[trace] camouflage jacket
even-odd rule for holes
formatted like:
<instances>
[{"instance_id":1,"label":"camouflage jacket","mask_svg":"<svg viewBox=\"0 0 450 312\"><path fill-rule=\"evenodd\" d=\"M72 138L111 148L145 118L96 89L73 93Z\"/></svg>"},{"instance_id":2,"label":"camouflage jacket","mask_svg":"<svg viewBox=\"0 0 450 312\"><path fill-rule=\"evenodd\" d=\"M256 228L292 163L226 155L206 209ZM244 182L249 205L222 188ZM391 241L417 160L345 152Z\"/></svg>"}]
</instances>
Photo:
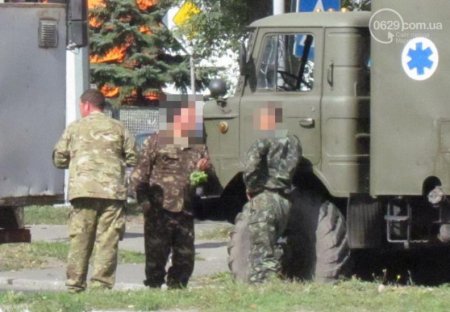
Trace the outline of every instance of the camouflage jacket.
<instances>
[{"instance_id":1,"label":"camouflage jacket","mask_svg":"<svg viewBox=\"0 0 450 312\"><path fill-rule=\"evenodd\" d=\"M205 145L191 145L185 148L178 145L170 144L159 144L158 133L147 139L144 143L136 166L131 175L131 184L136 191L137 199L139 203L148 200L152 207L156 207L163 208L172 212L179 212L185 209L188 213L189 207L190 190L189 179L190 175L196 168L197 162L202 158L207 158L207 153Z\"/></svg>"},{"instance_id":2,"label":"camouflage jacket","mask_svg":"<svg viewBox=\"0 0 450 312\"><path fill-rule=\"evenodd\" d=\"M115 120L99 112L94 112L83 118L74 122L67 127L62 136L55 146L53 153L53 162L56 167L63 169L69 169L69 184L68 188L69 200L76 198L84 197L125 200L127 196L125 178L125 166L135 166L137 160L134 139L120 121Z\"/></svg>"},{"instance_id":3,"label":"camouflage jacket","mask_svg":"<svg viewBox=\"0 0 450 312\"><path fill-rule=\"evenodd\" d=\"M301 159L302 152L299 140L296 136L291 135L281 138L266 138L256 140L251 146L247 154L243 175L244 182L248 192L256 194L266 189L277 190L286 190L291 188L292 180L295 170Z\"/></svg>"}]
</instances>

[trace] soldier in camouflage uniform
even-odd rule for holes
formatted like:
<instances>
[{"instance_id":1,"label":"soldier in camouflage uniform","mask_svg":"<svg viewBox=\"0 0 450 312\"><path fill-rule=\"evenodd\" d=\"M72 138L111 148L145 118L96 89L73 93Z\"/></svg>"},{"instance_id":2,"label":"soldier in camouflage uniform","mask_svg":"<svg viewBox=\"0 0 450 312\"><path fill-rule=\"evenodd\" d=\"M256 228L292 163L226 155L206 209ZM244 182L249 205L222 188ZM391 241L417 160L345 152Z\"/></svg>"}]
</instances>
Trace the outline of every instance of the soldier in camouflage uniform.
<instances>
[{"instance_id":1,"label":"soldier in camouflage uniform","mask_svg":"<svg viewBox=\"0 0 450 312\"><path fill-rule=\"evenodd\" d=\"M258 139L251 146L247 154L243 177L249 202L243 207L243 217L248 223L251 247L249 257L249 283L259 283L272 276L277 276L280 271L280 259L283 251L276 243L286 229L291 203L289 199L289 194L292 188L292 179L296 168L301 158L301 147L297 136L284 134L278 137L270 137ZM272 119L263 123L275 127L275 112L270 108L262 110L262 114L269 114L261 117ZM263 134L271 136L269 131ZM263 127L262 130L271 130Z\"/></svg>"},{"instance_id":2,"label":"soldier in camouflage uniform","mask_svg":"<svg viewBox=\"0 0 450 312\"><path fill-rule=\"evenodd\" d=\"M149 287L160 288L165 281L166 272L165 268L170 254L172 252L172 264L167 273L166 283L169 288L176 288L185 287L193 271L195 254L194 245L194 233L193 214L190 204L191 187L189 183L190 174L195 170L205 170L209 165L207 157L206 148L203 144L190 144L199 142L195 136L194 130L199 130L199 122L196 122L196 113L194 105L191 101L187 107L175 108L173 103L166 108L160 109L160 119L167 115L167 123L160 122L160 128L159 133L152 136L145 141L137 165L131 175L131 183L135 188L138 202L143 206L145 223L144 227L146 262L145 269L146 279L143 283ZM186 137L189 132L192 137Z\"/></svg>"},{"instance_id":3,"label":"soldier in camouflage uniform","mask_svg":"<svg viewBox=\"0 0 450 312\"><path fill-rule=\"evenodd\" d=\"M126 199L125 166L134 166L136 162L136 155L133 138L121 122L110 118L102 113L105 103L103 95L97 90L91 89L84 92L81 98L80 111L83 118L69 125L55 146L53 153L53 161L55 166L62 169L69 169L68 197L73 207L70 214L69 227L70 247L68 257L66 285L70 292L78 292L85 289L89 260L95 244L95 256L93 262L93 273L91 279L91 287L113 288L115 280L115 274L117 263L118 243L125 230L124 203Z\"/></svg>"}]
</instances>

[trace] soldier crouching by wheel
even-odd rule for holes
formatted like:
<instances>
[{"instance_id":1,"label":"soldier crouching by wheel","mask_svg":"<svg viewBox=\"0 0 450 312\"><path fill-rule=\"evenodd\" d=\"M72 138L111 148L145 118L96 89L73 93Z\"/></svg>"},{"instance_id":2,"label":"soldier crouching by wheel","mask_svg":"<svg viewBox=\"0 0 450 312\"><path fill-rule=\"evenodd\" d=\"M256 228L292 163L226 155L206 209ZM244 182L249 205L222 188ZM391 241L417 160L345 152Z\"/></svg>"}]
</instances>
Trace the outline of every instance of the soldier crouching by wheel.
<instances>
[{"instance_id":1,"label":"soldier crouching by wheel","mask_svg":"<svg viewBox=\"0 0 450 312\"><path fill-rule=\"evenodd\" d=\"M243 208L242 217L247 220L250 244L248 278L250 283L259 283L273 276L278 276L281 270L281 259L282 251L277 244L278 239L282 236L286 228L291 205L289 194L292 189L292 179L301 157L301 148L299 140L296 136L283 134L273 137L258 139L251 146L247 154L243 177L249 202ZM260 116L261 120L269 119L263 124L275 126L275 108L269 106L266 110L262 108ZM272 130L263 127L259 128L263 130Z\"/></svg>"},{"instance_id":2,"label":"soldier crouching by wheel","mask_svg":"<svg viewBox=\"0 0 450 312\"><path fill-rule=\"evenodd\" d=\"M209 165L205 145L201 144L202 138L202 131L198 131L202 120L194 101L181 101L181 108L179 102L167 102L160 110L159 132L145 141L137 165L131 175L131 183L135 187L137 199L143 208L144 216L144 231L146 260L145 269L146 278L143 284L153 288L160 288L166 281L168 288L175 288L186 287L194 267L194 220L192 210L190 206L190 174L196 171L204 171ZM165 269L170 253L172 264L167 273L167 280L165 280L166 273ZM168 120L160 120L166 116Z\"/></svg>"}]
</instances>

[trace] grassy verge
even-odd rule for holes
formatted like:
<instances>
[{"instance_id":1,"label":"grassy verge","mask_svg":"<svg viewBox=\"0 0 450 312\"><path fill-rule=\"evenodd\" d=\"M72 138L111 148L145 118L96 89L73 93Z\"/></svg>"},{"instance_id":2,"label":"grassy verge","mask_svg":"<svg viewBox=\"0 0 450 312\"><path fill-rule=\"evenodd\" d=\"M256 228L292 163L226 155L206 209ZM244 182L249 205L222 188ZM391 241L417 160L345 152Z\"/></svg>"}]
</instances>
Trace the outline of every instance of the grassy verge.
<instances>
[{"instance_id":1,"label":"grassy verge","mask_svg":"<svg viewBox=\"0 0 450 312\"><path fill-rule=\"evenodd\" d=\"M43 206L39 206L33 205L35 206L28 206L24 207L24 212L25 224L67 224L68 217L70 208L65 206L56 207L48 205Z\"/></svg>"},{"instance_id":2,"label":"grassy verge","mask_svg":"<svg viewBox=\"0 0 450 312\"><path fill-rule=\"evenodd\" d=\"M388 286L381 291L376 283L366 283L355 280L340 283L336 285L321 285L313 283L295 283L276 281L257 286L251 286L233 283L228 274L221 274L213 278L209 278L206 285L185 290L171 290L164 292L157 290L146 290L121 292L117 291L89 291L75 295L45 292L39 293L26 293L14 292L0 293L0 306L5 311L22 311L27 310L35 312L46 311L78 311L105 310L147 311L162 310L193 311L329 311L337 312L346 311L448 311L450 307L448 299L450 288L446 286L435 288Z\"/></svg>"},{"instance_id":3,"label":"grassy verge","mask_svg":"<svg viewBox=\"0 0 450 312\"><path fill-rule=\"evenodd\" d=\"M31 242L33 243L7 244L0 244L0 271L39 268L44 268L54 266L64 265L66 260L69 246L67 242ZM145 260L145 256L141 253L122 250L119 250L119 263L143 263Z\"/></svg>"},{"instance_id":4,"label":"grassy verge","mask_svg":"<svg viewBox=\"0 0 450 312\"><path fill-rule=\"evenodd\" d=\"M9 270L15 270L37 268L44 268L62 261L65 261L68 249L66 243L56 243L34 242L32 243L26 243L4 244L0 245L0 270L4 271Z\"/></svg>"},{"instance_id":5,"label":"grassy verge","mask_svg":"<svg viewBox=\"0 0 450 312\"><path fill-rule=\"evenodd\" d=\"M233 225L229 224L226 224L217 226L213 229L200 231L201 232L196 233L196 237L197 239L208 240L227 240L229 239L229 235L233 227Z\"/></svg>"},{"instance_id":6,"label":"grassy verge","mask_svg":"<svg viewBox=\"0 0 450 312\"><path fill-rule=\"evenodd\" d=\"M60 206L56 207L49 205L45 205L41 206L37 205L33 205L24 207L24 212L25 224L29 225L34 224L41 224L58 225L67 224L70 210L70 206ZM127 218L129 221L133 220L138 222L142 222L142 213L138 205L132 204L126 207Z\"/></svg>"}]
</instances>

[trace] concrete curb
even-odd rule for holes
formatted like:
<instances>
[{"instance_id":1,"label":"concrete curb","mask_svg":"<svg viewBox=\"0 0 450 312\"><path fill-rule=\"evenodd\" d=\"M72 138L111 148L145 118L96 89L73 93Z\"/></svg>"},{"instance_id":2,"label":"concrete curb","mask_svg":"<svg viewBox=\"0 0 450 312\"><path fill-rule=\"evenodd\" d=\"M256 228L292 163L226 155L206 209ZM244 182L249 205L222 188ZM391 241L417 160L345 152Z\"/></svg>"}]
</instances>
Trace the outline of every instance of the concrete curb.
<instances>
[{"instance_id":1,"label":"concrete curb","mask_svg":"<svg viewBox=\"0 0 450 312\"><path fill-rule=\"evenodd\" d=\"M58 291L66 289L64 282L60 281L36 280L25 279L19 278L4 277L0 277L0 288L2 288L10 290L14 290L18 289L23 290L43 290Z\"/></svg>"},{"instance_id":2,"label":"concrete curb","mask_svg":"<svg viewBox=\"0 0 450 312\"><path fill-rule=\"evenodd\" d=\"M26 279L20 278L0 277L0 289L17 290L21 290L36 291L40 290L51 291L66 291L67 289L65 285L65 282L61 281L37 280ZM120 282L115 284L113 289L121 291L136 290L140 290L147 289L146 285L141 284L129 283L124 283Z\"/></svg>"}]
</instances>

